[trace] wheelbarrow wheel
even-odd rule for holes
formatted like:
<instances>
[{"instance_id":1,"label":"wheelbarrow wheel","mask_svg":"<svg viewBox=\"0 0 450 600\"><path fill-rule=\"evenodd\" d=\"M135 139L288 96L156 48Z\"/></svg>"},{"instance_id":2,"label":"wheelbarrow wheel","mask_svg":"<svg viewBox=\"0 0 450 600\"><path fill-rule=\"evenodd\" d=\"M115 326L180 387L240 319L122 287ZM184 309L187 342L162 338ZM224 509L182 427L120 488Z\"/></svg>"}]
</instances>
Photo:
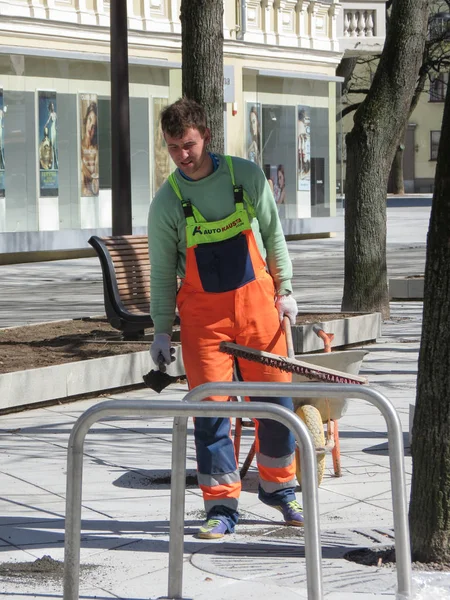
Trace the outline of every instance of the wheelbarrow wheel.
<instances>
[{"instance_id":1,"label":"wheelbarrow wheel","mask_svg":"<svg viewBox=\"0 0 450 600\"><path fill-rule=\"evenodd\" d=\"M310 432L313 439L314 446L316 449L324 449L325 445L325 440L324 429L321 415L318 409L311 405L303 405L296 409L296 414L304 421ZM321 483L323 478L325 467L325 452L320 453L316 451L317 462L318 487ZM299 449L296 447L296 476L299 484L301 487L301 469Z\"/></svg>"}]
</instances>

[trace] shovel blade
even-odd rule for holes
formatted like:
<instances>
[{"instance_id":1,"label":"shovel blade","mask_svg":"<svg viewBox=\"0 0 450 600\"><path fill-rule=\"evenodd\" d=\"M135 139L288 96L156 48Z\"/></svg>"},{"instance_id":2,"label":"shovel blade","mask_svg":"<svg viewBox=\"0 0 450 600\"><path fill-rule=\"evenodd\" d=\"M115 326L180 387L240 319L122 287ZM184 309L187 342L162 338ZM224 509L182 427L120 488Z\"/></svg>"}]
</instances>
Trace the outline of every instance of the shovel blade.
<instances>
[{"instance_id":1,"label":"shovel blade","mask_svg":"<svg viewBox=\"0 0 450 600\"><path fill-rule=\"evenodd\" d=\"M159 393L174 381L176 379L165 373L159 370L151 370L150 372L143 376L144 383L148 387Z\"/></svg>"}]
</instances>

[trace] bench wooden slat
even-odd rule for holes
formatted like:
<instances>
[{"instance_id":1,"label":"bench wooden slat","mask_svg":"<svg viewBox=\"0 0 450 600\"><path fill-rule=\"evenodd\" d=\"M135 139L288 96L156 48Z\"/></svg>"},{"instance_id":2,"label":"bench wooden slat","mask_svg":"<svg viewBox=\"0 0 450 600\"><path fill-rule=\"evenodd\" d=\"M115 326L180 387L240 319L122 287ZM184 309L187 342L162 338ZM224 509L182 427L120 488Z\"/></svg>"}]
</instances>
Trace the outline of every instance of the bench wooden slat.
<instances>
[{"instance_id":1,"label":"bench wooden slat","mask_svg":"<svg viewBox=\"0 0 450 600\"><path fill-rule=\"evenodd\" d=\"M129 240L120 238L116 240L112 239L104 241L104 245L108 248L121 247L139 247L148 246L147 238L140 238L137 240Z\"/></svg>"},{"instance_id":2,"label":"bench wooden slat","mask_svg":"<svg viewBox=\"0 0 450 600\"><path fill-rule=\"evenodd\" d=\"M125 258L121 257L116 257L113 262L114 268L124 268L134 269L132 268L139 269L150 269L150 262L148 258L142 259L136 259L136 257Z\"/></svg>"},{"instance_id":3,"label":"bench wooden slat","mask_svg":"<svg viewBox=\"0 0 450 600\"><path fill-rule=\"evenodd\" d=\"M145 302L149 303L150 299L150 294L145 294L144 292L134 293L132 291L126 292L121 291L120 296L123 303L132 301L133 303L140 302Z\"/></svg>"},{"instance_id":4,"label":"bench wooden slat","mask_svg":"<svg viewBox=\"0 0 450 600\"><path fill-rule=\"evenodd\" d=\"M133 245L143 243L148 244L148 240L147 236L141 235L142 236L133 235L131 236L113 236L101 238L102 242L106 245L124 244Z\"/></svg>"},{"instance_id":5,"label":"bench wooden slat","mask_svg":"<svg viewBox=\"0 0 450 600\"><path fill-rule=\"evenodd\" d=\"M110 250L110 254L113 262L118 259L123 260L121 261L128 260L142 260L140 259L148 260L148 250L144 248L140 249L132 249L128 248L122 250L114 248Z\"/></svg>"},{"instance_id":6,"label":"bench wooden slat","mask_svg":"<svg viewBox=\"0 0 450 600\"><path fill-rule=\"evenodd\" d=\"M121 295L128 293L143 293L150 294L150 284L149 280L140 282L136 282L123 280L118 286L119 291Z\"/></svg>"},{"instance_id":7,"label":"bench wooden slat","mask_svg":"<svg viewBox=\"0 0 450 600\"><path fill-rule=\"evenodd\" d=\"M144 270L138 269L131 271L130 269L122 268L119 270L115 270L116 278L118 282L126 279L130 280L139 278L143 279L145 278L149 280L150 278L150 270Z\"/></svg>"},{"instance_id":8,"label":"bench wooden slat","mask_svg":"<svg viewBox=\"0 0 450 600\"><path fill-rule=\"evenodd\" d=\"M124 263L131 264L135 263L140 264L142 263L148 265L150 264L150 260L147 252L144 254L136 254L130 252L129 254L121 253L114 254L110 257L113 264L118 263Z\"/></svg>"},{"instance_id":9,"label":"bench wooden slat","mask_svg":"<svg viewBox=\"0 0 450 600\"><path fill-rule=\"evenodd\" d=\"M122 270L122 271L116 274L118 282L124 280L150 280L150 273L145 271L137 270L134 272L130 272L126 270Z\"/></svg>"},{"instance_id":10,"label":"bench wooden slat","mask_svg":"<svg viewBox=\"0 0 450 600\"><path fill-rule=\"evenodd\" d=\"M127 294L146 294L148 297L150 294L150 283L148 282L141 285L135 285L132 283L124 283L118 286L119 292L121 296Z\"/></svg>"},{"instance_id":11,"label":"bench wooden slat","mask_svg":"<svg viewBox=\"0 0 450 600\"><path fill-rule=\"evenodd\" d=\"M124 276L120 278L117 278L116 282L119 289L126 289L130 287L135 288L150 289L150 278L147 276L136 277L132 276Z\"/></svg>"},{"instance_id":12,"label":"bench wooden slat","mask_svg":"<svg viewBox=\"0 0 450 600\"><path fill-rule=\"evenodd\" d=\"M136 273L136 272L143 273L150 273L150 268L151 268L149 263L135 262L131 263L127 262L115 262L114 265L114 269L116 273L121 272L121 273L125 272Z\"/></svg>"}]
</instances>

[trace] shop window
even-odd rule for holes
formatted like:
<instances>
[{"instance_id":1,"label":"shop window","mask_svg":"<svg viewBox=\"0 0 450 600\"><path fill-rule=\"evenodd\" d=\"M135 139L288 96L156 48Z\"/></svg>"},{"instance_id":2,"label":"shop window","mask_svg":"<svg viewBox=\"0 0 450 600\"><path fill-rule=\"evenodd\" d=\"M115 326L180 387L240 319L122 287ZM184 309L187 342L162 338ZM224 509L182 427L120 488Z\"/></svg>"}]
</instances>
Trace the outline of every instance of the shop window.
<instances>
[{"instance_id":1,"label":"shop window","mask_svg":"<svg viewBox=\"0 0 450 600\"><path fill-rule=\"evenodd\" d=\"M444 102L445 100L446 91L449 79L449 73L440 73L438 76L431 80L430 87L429 102Z\"/></svg>"},{"instance_id":2,"label":"shop window","mask_svg":"<svg viewBox=\"0 0 450 600\"><path fill-rule=\"evenodd\" d=\"M100 189L111 189L112 185L111 170L112 153L111 152L111 102L109 98L98 98L98 108L99 118L98 122L99 138L99 179Z\"/></svg>"},{"instance_id":3,"label":"shop window","mask_svg":"<svg viewBox=\"0 0 450 600\"><path fill-rule=\"evenodd\" d=\"M439 143L440 139L441 132L439 131L431 131L430 134L430 160L432 161L437 161Z\"/></svg>"},{"instance_id":4,"label":"shop window","mask_svg":"<svg viewBox=\"0 0 450 600\"><path fill-rule=\"evenodd\" d=\"M248 147L248 155L249 159L260 157L262 167L273 189L275 200L277 204L280 217L285 218L287 214L287 204L295 205L296 197L296 172L295 151L296 147L295 132L295 106L265 105L256 107L260 109L261 119L260 141L253 140L254 144ZM254 113L250 107L249 122ZM256 127L253 132L256 133Z\"/></svg>"},{"instance_id":5,"label":"shop window","mask_svg":"<svg viewBox=\"0 0 450 600\"><path fill-rule=\"evenodd\" d=\"M157 191L168 177L170 173L170 166L169 155L165 141L162 132L160 124L160 115L163 109L167 107L168 103L168 98L153 98L153 176L152 180L153 184L152 193L153 197Z\"/></svg>"}]
</instances>

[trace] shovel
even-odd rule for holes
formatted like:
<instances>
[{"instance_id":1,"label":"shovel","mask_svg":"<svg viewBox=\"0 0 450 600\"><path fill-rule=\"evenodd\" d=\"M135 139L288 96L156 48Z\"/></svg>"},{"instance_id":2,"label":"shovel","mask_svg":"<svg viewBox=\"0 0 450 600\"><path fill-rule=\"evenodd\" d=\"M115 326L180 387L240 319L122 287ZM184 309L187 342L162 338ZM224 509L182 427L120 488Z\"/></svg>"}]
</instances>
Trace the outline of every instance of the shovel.
<instances>
[{"instance_id":1,"label":"shovel","mask_svg":"<svg viewBox=\"0 0 450 600\"><path fill-rule=\"evenodd\" d=\"M150 372L143 376L143 380L146 386L150 388L159 393L169 385L179 379L179 377L174 377L166 373L167 365L166 365L162 356L160 356L158 362L158 370L152 369ZM172 362L176 361L173 355L171 358ZM171 354L172 354L176 351L172 347Z\"/></svg>"}]
</instances>

